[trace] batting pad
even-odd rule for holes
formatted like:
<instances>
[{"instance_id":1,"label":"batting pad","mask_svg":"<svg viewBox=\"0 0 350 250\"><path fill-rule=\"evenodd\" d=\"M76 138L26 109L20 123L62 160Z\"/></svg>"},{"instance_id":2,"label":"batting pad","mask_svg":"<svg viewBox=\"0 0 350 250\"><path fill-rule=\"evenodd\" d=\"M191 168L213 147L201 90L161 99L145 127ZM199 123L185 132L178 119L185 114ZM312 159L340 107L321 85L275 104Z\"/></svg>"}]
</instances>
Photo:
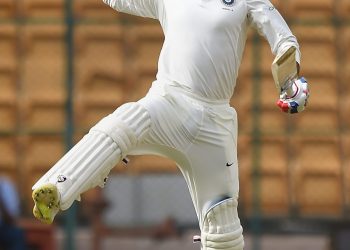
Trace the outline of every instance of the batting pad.
<instances>
[{"instance_id":1,"label":"batting pad","mask_svg":"<svg viewBox=\"0 0 350 250\"><path fill-rule=\"evenodd\" d=\"M121 157L121 151L116 143L109 137L105 134L93 131L86 135L60 160L34 185L33 190L46 183L51 183L57 186L60 194L60 208L64 210L70 207L73 202L80 199L80 194L88 189L99 185L103 188L104 180L111 169L117 164Z\"/></svg>"},{"instance_id":2,"label":"batting pad","mask_svg":"<svg viewBox=\"0 0 350 250\"><path fill-rule=\"evenodd\" d=\"M237 212L237 201L232 198L228 198L212 206L207 212L204 219L201 232L201 236L202 250L243 250L244 244L243 236L242 234L243 230L240 224Z\"/></svg>"},{"instance_id":3,"label":"batting pad","mask_svg":"<svg viewBox=\"0 0 350 250\"><path fill-rule=\"evenodd\" d=\"M94 126L86 136L80 141L61 159L33 186L33 190L48 183L56 185L60 194L60 209L64 210L69 208L74 201L80 199L80 194L96 186L104 186L106 178L111 170L127 153L131 149L136 146L146 133L150 127L150 118L147 111L138 103L127 103L120 107L113 113L107 116Z\"/></svg>"}]
</instances>

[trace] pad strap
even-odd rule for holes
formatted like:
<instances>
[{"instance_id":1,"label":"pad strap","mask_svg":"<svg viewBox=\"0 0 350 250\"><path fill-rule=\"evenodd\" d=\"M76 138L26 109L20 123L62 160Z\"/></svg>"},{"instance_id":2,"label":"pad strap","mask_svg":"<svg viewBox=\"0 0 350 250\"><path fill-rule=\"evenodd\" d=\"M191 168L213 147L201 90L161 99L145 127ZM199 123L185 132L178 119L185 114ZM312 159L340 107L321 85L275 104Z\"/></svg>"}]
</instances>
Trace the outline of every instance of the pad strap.
<instances>
[{"instance_id":1,"label":"pad strap","mask_svg":"<svg viewBox=\"0 0 350 250\"><path fill-rule=\"evenodd\" d=\"M106 134L113 139L114 142L118 145L121 150L123 159L126 156L129 150L137 145L142 139L145 133L149 130L151 122L149 115L146 109L138 103L126 103L120 107L113 113L104 118L93 127L90 131L98 131Z\"/></svg>"}]
</instances>

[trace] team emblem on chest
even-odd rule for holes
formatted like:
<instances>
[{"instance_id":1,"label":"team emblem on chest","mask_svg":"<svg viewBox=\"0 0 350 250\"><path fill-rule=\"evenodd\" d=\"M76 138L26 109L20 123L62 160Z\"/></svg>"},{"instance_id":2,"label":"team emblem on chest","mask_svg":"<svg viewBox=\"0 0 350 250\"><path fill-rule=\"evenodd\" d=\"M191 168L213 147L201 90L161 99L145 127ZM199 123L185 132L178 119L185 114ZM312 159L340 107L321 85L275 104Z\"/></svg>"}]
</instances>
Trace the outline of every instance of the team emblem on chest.
<instances>
[{"instance_id":1,"label":"team emblem on chest","mask_svg":"<svg viewBox=\"0 0 350 250\"><path fill-rule=\"evenodd\" d=\"M234 4L235 0L221 0L223 4L225 4L227 6L232 6Z\"/></svg>"}]
</instances>

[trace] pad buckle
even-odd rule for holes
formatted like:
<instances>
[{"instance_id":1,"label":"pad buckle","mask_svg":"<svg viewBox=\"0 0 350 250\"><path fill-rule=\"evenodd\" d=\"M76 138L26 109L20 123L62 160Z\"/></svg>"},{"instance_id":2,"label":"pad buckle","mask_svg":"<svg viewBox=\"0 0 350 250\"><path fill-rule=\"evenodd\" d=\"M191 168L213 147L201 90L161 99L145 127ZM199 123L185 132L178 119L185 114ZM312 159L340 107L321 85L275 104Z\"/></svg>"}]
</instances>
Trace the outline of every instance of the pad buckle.
<instances>
[{"instance_id":1,"label":"pad buckle","mask_svg":"<svg viewBox=\"0 0 350 250\"><path fill-rule=\"evenodd\" d=\"M193 237L193 243L200 243L201 241L201 236L197 235L196 235L194 236Z\"/></svg>"}]
</instances>

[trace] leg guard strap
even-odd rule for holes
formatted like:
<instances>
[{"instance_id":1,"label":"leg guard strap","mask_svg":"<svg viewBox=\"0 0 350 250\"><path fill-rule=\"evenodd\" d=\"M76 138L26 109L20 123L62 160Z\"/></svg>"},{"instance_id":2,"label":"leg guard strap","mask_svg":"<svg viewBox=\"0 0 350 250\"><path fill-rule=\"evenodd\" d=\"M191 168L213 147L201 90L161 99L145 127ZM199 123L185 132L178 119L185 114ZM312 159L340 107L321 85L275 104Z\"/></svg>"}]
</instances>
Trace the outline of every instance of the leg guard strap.
<instances>
[{"instance_id":1,"label":"leg guard strap","mask_svg":"<svg viewBox=\"0 0 350 250\"><path fill-rule=\"evenodd\" d=\"M119 147L122 153L122 159L127 155L128 150L135 146L142 140L143 136L148 130L151 124L149 114L140 104L136 103L127 103L118 108L115 112L109 115L103 119L92 128L91 131L98 131L107 134Z\"/></svg>"}]
</instances>

